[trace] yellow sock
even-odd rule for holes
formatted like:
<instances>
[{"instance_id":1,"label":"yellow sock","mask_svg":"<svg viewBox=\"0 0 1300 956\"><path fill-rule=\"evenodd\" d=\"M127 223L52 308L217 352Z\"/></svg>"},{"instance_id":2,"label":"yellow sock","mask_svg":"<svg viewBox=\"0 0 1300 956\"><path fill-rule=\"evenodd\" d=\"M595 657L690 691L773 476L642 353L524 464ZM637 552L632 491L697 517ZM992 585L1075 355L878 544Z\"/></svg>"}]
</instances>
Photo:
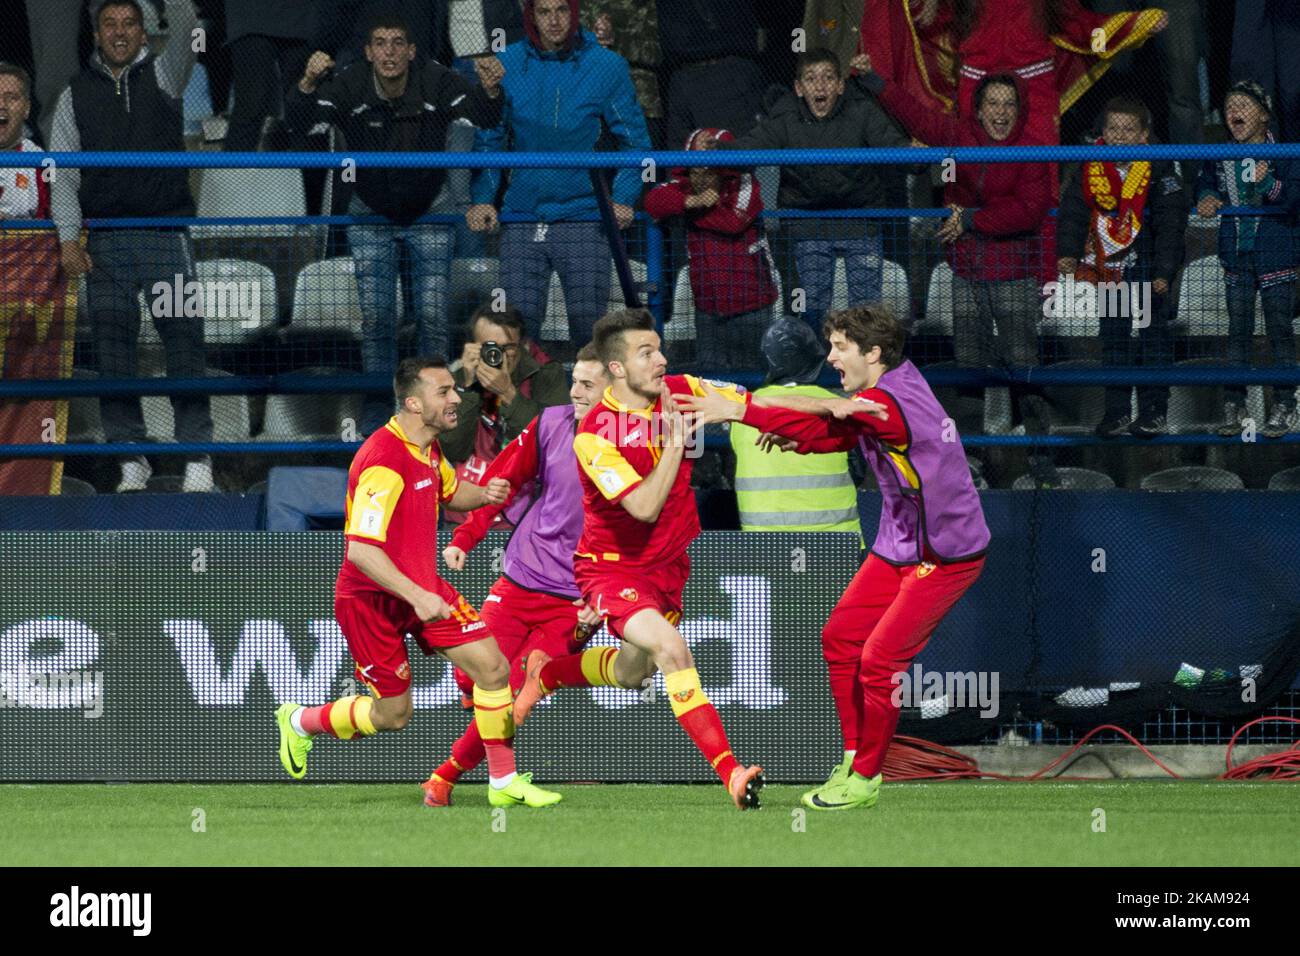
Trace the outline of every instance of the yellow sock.
<instances>
[{"instance_id":1,"label":"yellow sock","mask_svg":"<svg viewBox=\"0 0 1300 956\"><path fill-rule=\"evenodd\" d=\"M549 693L561 687L604 686L618 686L614 673L614 664L621 651L616 647L593 647L576 654L554 659L545 665L541 674L541 685L544 692Z\"/></svg>"},{"instance_id":2,"label":"yellow sock","mask_svg":"<svg viewBox=\"0 0 1300 956\"><path fill-rule=\"evenodd\" d=\"M496 690L486 690L475 684L473 696L475 720L481 738L485 741L501 741L513 738L515 731L512 713L513 694L509 686Z\"/></svg>"},{"instance_id":3,"label":"yellow sock","mask_svg":"<svg viewBox=\"0 0 1300 956\"><path fill-rule=\"evenodd\" d=\"M693 667L665 674L665 684L674 715L679 718L693 710L709 703L708 699L703 690L697 669Z\"/></svg>"},{"instance_id":4,"label":"yellow sock","mask_svg":"<svg viewBox=\"0 0 1300 956\"><path fill-rule=\"evenodd\" d=\"M342 698L332 703L325 716L334 735L339 739L348 740L358 733L365 737L377 734L371 718L371 712L374 701L370 696L351 696Z\"/></svg>"}]
</instances>

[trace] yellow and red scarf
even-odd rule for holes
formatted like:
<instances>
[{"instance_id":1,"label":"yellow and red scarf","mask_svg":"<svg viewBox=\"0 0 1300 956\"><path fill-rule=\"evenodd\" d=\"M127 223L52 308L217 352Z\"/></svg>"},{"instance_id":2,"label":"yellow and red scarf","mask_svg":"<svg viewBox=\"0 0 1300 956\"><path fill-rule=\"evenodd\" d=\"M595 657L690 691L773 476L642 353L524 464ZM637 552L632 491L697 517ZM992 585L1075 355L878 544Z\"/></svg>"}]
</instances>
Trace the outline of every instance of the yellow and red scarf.
<instances>
[{"instance_id":1,"label":"yellow and red scarf","mask_svg":"<svg viewBox=\"0 0 1300 956\"><path fill-rule=\"evenodd\" d=\"M1084 195L1092 213L1089 231L1089 249L1098 272L1105 271L1107 261L1123 256L1136 240L1142 227L1144 207L1149 193L1151 170L1149 162L1135 161L1130 164L1126 174L1122 175L1114 162L1091 161L1084 164L1083 179ZM1095 145L1105 145L1099 138Z\"/></svg>"}]
</instances>

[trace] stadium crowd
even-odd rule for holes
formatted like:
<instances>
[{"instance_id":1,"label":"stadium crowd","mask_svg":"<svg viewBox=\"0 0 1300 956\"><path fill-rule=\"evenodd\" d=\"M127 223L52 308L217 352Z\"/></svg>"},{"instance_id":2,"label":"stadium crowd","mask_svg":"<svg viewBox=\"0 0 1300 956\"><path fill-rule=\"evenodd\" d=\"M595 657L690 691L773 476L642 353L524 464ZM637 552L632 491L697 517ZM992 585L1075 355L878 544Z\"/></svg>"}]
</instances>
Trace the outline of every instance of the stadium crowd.
<instances>
[{"instance_id":1,"label":"stadium crowd","mask_svg":"<svg viewBox=\"0 0 1300 956\"><path fill-rule=\"evenodd\" d=\"M7 309L4 377L64 378L75 365L106 379L142 376L141 325L155 325L161 374L177 378L322 366L391 375L404 353L449 354L464 399L462 424L442 444L463 475L478 475L543 407L569 402L566 363L589 341L595 320L629 296L616 277L612 224L630 253L633 277L645 277L649 220L666 228L666 337L675 366L713 373L766 375L769 387L817 387L827 311L884 299L911 329L907 353L916 363L1004 369L1060 360L1159 366L1199 359L1294 366L1300 163L1252 161L831 166L631 168L600 178L576 170L368 168L250 180L224 207L205 201L218 179L177 168L0 169L0 220L53 219L58 233L57 265L0 289L7 305L81 287L74 362L23 361L22 308ZM1155 10L1127 0L753 0L31 0L0 27L0 150L300 150L434 152L703 150L1295 141L1300 131L1300 71L1286 55L1300 33L1300 6L1272 0L1168 0ZM143 311L157 284L199 277L205 259L260 258L284 291L267 304L279 352L230 345L200 310ZM200 213L250 217L278 212L281 188L301 192L303 212L355 216L302 256L283 230L252 236L234 255L174 221ZM1043 389L1014 386L1002 415L991 391L962 389L963 431L1050 433L1063 415ZM1172 431L1169 387L1109 387L1086 427L1101 437L1152 437ZM1269 438L1300 431L1294 388L1276 386L1266 407L1252 408L1245 388L1225 388L1210 428L1225 436L1253 427ZM99 398L102 441L154 439L139 397ZM172 398L174 440L212 441L215 412L206 396ZM1086 283L1125 291L1080 311L1051 312L1052 290ZM149 488L151 462L136 456L118 462L117 492ZM196 454L185 463L182 490L214 490L212 458ZM700 482L741 489L735 454L697 472ZM358 412L358 438L387 421L392 399L372 396ZM1056 459L1042 450L1027 457L1034 486L1061 486ZM341 337L299 318L321 299L343 315ZM308 279L341 260L354 293L327 282L313 297ZM162 218L155 228L82 228L86 218ZM1270 216L1218 215L1222 207L1265 207ZM21 426L0 418L8 442L28 440ZM970 455L978 486L986 488L984 455ZM844 472L844 454L810 472ZM1211 323L1221 297L1225 329ZM844 501L808 513L844 512Z\"/></svg>"}]
</instances>

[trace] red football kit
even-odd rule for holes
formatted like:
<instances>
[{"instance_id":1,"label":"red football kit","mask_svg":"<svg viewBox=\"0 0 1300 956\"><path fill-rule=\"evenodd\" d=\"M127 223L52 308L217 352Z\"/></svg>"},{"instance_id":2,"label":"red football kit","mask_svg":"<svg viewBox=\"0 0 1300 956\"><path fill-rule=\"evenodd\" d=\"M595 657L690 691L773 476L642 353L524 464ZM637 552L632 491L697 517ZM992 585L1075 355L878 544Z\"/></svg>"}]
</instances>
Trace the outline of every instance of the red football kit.
<instances>
[{"instance_id":1,"label":"red football kit","mask_svg":"<svg viewBox=\"0 0 1300 956\"><path fill-rule=\"evenodd\" d=\"M443 598L453 611L450 618L422 623L409 603L381 587L344 557L336 583L335 614L344 634L359 678L379 697L402 694L410 687L410 669L404 639L410 633L426 655L487 637L486 625L467 601L437 573L437 528L440 505L452 499L458 487L458 479L435 440L426 454L404 434L395 417L364 441L349 468L345 515L345 540L362 542L382 549L396 567L417 585Z\"/></svg>"},{"instance_id":2,"label":"red football kit","mask_svg":"<svg viewBox=\"0 0 1300 956\"><path fill-rule=\"evenodd\" d=\"M688 546L701 532L691 477L694 461L688 448L656 522L640 522L620 504L656 466L661 456L659 418L661 400L640 409L625 406L613 397L612 387L582 420L574 441L584 492L584 524L575 559L575 578L588 603L605 617L611 632L621 637L623 623L643 608L655 608L675 625L682 615L682 595L689 572ZM700 379L689 375L665 375L664 381L672 395L706 395ZM738 403L745 400L745 392L732 384L708 383Z\"/></svg>"},{"instance_id":3,"label":"red football kit","mask_svg":"<svg viewBox=\"0 0 1300 956\"><path fill-rule=\"evenodd\" d=\"M856 751L852 769L866 778L880 773L888 747L898 723L899 709L892 704L893 675L906 671L913 658L923 650L943 617L980 575L985 558L946 564L926 548L922 564L894 565L870 553L836 605L822 631L823 649L846 751ZM905 455L909 439L904 417L890 393L869 387L853 396L884 405L888 417L883 421L864 412L839 420L776 407L747 406L743 423L798 441L798 453L842 451L855 447L863 433L877 441L906 477L912 472Z\"/></svg>"}]
</instances>

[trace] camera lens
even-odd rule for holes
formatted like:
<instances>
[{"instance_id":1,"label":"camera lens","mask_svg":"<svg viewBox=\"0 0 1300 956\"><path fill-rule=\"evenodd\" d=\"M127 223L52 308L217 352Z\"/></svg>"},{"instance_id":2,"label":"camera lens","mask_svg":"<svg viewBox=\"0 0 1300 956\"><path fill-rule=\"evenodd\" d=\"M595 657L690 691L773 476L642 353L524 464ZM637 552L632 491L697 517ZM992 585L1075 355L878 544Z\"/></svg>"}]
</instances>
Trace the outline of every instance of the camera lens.
<instances>
[{"instance_id":1,"label":"camera lens","mask_svg":"<svg viewBox=\"0 0 1300 956\"><path fill-rule=\"evenodd\" d=\"M480 353L480 358L483 363L493 368L501 368L504 361L504 353L500 345L494 342L486 342L481 346Z\"/></svg>"}]
</instances>

